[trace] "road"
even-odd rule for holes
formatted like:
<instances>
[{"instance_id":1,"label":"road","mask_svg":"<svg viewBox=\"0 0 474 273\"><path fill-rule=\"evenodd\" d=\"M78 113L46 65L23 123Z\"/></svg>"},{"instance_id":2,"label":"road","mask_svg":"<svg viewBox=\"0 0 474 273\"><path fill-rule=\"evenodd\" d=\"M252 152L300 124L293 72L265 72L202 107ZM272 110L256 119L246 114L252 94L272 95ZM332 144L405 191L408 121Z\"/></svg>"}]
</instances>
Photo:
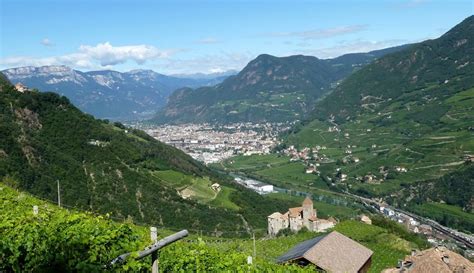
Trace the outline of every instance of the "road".
<instances>
[{"instance_id":1,"label":"road","mask_svg":"<svg viewBox=\"0 0 474 273\"><path fill-rule=\"evenodd\" d=\"M435 221L415 214L410 212L405 211L398 208L392 207L385 204L382 204L374 200L353 194L348 192L343 193L347 195L359 200L367 205L369 204L375 207L379 213L383 213L378 209L382 206L389 208L396 212L413 218L421 223L426 224L430 226L435 230L454 240L457 244L459 246L465 249L474 249L474 236L469 235L450 228L442 225Z\"/></svg>"}]
</instances>

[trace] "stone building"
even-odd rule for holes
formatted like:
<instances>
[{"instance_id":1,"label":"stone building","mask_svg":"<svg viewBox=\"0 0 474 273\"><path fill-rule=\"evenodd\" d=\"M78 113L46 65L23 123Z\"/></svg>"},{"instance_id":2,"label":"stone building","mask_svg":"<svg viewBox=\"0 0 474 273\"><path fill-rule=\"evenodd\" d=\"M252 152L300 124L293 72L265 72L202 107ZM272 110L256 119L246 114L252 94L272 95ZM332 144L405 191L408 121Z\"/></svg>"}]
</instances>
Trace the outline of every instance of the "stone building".
<instances>
[{"instance_id":1,"label":"stone building","mask_svg":"<svg viewBox=\"0 0 474 273\"><path fill-rule=\"evenodd\" d=\"M276 212L268 216L268 234L271 236L275 236L281 230L285 229L289 229L294 232L298 232L301 228L306 227L309 231L322 232L330 228L334 227L336 221L330 218L329 220L317 218L317 211L313 208L313 203L310 198L306 197L303 202L301 207L290 208L285 214L281 214L280 212Z\"/></svg>"}]
</instances>

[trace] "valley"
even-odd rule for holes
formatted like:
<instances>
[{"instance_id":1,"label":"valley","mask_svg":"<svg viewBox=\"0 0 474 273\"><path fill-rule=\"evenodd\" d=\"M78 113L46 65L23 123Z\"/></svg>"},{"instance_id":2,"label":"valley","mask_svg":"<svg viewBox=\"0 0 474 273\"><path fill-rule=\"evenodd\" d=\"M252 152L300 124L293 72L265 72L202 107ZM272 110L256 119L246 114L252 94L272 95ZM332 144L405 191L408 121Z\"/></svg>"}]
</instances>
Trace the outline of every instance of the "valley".
<instances>
[{"instance_id":1,"label":"valley","mask_svg":"<svg viewBox=\"0 0 474 273\"><path fill-rule=\"evenodd\" d=\"M264 1L151 2L90 3L76 0L39 3L7 0L1 3L0 113L0 272L247 272L420 273L431 272L461 273L474 272L474 18L466 0L447 5L436 1L362 1L358 3L284 0L269 4Z\"/></svg>"}]
</instances>

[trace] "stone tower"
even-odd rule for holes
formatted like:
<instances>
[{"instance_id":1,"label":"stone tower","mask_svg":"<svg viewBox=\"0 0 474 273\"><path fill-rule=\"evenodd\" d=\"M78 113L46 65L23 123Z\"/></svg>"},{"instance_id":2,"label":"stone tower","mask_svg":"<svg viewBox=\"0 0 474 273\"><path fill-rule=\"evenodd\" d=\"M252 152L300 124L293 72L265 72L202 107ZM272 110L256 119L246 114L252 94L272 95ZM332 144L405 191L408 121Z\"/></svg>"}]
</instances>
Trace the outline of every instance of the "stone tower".
<instances>
[{"instance_id":1,"label":"stone tower","mask_svg":"<svg viewBox=\"0 0 474 273\"><path fill-rule=\"evenodd\" d=\"M307 220L311 218L316 218L316 212L313 207L313 203L311 199L308 197L307 196L303 202L302 207L303 210L302 215L304 220Z\"/></svg>"}]
</instances>

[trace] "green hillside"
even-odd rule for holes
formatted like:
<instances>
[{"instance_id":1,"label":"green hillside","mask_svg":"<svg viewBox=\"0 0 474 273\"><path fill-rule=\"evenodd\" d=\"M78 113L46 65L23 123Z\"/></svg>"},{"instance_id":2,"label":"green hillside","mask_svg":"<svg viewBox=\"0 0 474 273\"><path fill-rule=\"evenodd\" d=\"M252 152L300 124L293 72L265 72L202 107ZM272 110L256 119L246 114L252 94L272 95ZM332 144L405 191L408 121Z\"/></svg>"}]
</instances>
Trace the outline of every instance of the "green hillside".
<instances>
[{"instance_id":1,"label":"green hillside","mask_svg":"<svg viewBox=\"0 0 474 273\"><path fill-rule=\"evenodd\" d=\"M107 216L95 216L91 214L61 209L54 205L13 189L0 182L0 201L2 205L0 209L0 237L0 271L9 272L104 272L108 263L118 255L143 249L150 244L148 228L127 222L120 223L113 221ZM191 230L189 238L166 248L160 253L160 268L163 272L188 271L215 272L229 271L236 272L273 272L281 270L288 272L308 272L303 269L293 266L284 266L276 265L271 261L264 259L257 259L252 267L247 264L246 259L250 252L234 251L222 252L212 245L208 245L197 239L198 232ZM140 261L129 259L126 264L112 268L106 271L119 272L147 272L150 267L150 257ZM159 229L159 239L175 232L165 229ZM32 206L38 206L39 212L37 216L33 214Z\"/></svg>"},{"instance_id":2,"label":"green hillside","mask_svg":"<svg viewBox=\"0 0 474 273\"><path fill-rule=\"evenodd\" d=\"M356 119L365 114L379 114L383 116L390 112L402 112L406 120L428 125L435 125L439 118L448 111L449 107L438 106L446 99L462 91L467 90L474 85L474 80L472 76L474 72L474 16L471 16L456 26L439 38L412 45L406 49L382 57L355 73L344 81L324 100L318 103L314 115L317 119L326 120L332 118L339 123Z\"/></svg>"},{"instance_id":3,"label":"green hillside","mask_svg":"<svg viewBox=\"0 0 474 273\"><path fill-rule=\"evenodd\" d=\"M331 89L338 82L354 71L383 55L400 50L407 46L401 46L367 53L348 54L337 58L325 60L310 56L299 55L284 57L279 57L263 54L254 59L237 75L230 77L220 84L213 87L204 87L196 89L185 88L176 91L170 96L169 101L165 108L159 112L153 122L165 123L210 122L226 123L245 121L255 122L270 121L291 121L303 119L314 107L314 103Z\"/></svg>"},{"instance_id":4,"label":"green hillside","mask_svg":"<svg viewBox=\"0 0 474 273\"><path fill-rule=\"evenodd\" d=\"M100 216L59 208L54 205L13 189L0 182L0 219L0 262L0 270L7 272L101 272L105 270L103 266L119 255L128 252L139 250L150 244L148 228L127 222L114 222L107 215ZM314 272L314 268L275 264L274 259L302 241L318 236L316 233L304 232L293 235L271 239L256 238L256 258L253 265L247 265L247 257L253 253L253 241L248 239L224 239L198 236L198 232L190 229L190 236L163 249L160 253L160 270L166 272ZM345 221L338 224L334 229L375 251L370 272L379 272L385 268L395 266L398 259L409 253L411 249L421 249L426 247L426 242L421 238L407 232L403 227L375 217L373 226L354 221ZM146 272L150 266L150 257L139 261L129 260L124 265L111 268L108 271L129 272ZM159 238L169 235L174 231L159 228ZM39 214L33 215L32 206L38 206Z\"/></svg>"},{"instance_id":5,"label":"green hillside","mask_svg":"<svg viewBox=\"0 0 474 273\"><path fill-rule=\"evenodd\" d=\"M474 113L474 16L471 16L439 38L411 46L404 50L386 56L363 68L342 82L340 86L316 105L315 118L298 127L287 136L285 146L294 145L300 149L304 147L326 146L326 150L319 151L331 159L320 166L321 177L328 177L336 183L336 187L343 190L350 190L362 195L373 196L393 196L388 199L401 204L411 201L409 195L397 194L401 189L429 189L418 200L435 200L458 206L468 212L472 212L473 195L471 190L474 186L472 179L451 181L450 186L424 187L439 178L456 171L465 172L465 178L469 172L464 170L465 161L468 156L474 154L474 131L473 127ZM346 181L338 181L336 174L337 167L348 176ZM373 180L363 179L369 175L375 176Z\"/></svg>"},{"instance_id":6,"label":"green hillside","mask_svg":"<svg viewBox=\"0 0 474 273\"><path fill-rule=\"evenodd\" d=\"M243 231L249 228L264 230L266 226L266 218L276 207L287 208L288 202L275 202L229 182L229 178L220 175L210 170L182 152L153 139L142 131L129 129L118 123L111 124L107 121L96 120L91 116L82 113L65 98L53 93L27 92L23 93L17 92L11 85L3 85L0 95L0 176L7 184L53 201L57 200L57 180L60 184L61 202L65 206L111 214L116 217L161 226L180 228L193 228L226 236L236 235L231 231ZM218 193L211 191L210 185L216 182L222 184L223 190ZM189 198L185 199L180 196L180 189L187 188L193 193ZM181 182L175 180L179 177Z\"/></svg>"}]
</instances>

